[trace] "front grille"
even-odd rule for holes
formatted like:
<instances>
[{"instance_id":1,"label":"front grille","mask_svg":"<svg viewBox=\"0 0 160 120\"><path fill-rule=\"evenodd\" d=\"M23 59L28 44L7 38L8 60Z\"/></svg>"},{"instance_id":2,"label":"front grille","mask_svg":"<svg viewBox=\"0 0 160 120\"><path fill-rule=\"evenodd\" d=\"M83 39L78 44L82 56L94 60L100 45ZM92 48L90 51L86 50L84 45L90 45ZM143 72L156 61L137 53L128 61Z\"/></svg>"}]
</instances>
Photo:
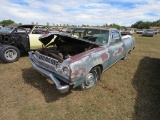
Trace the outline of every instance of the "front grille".
<instances>
[{"instance_id":1,"label":"front grille","mask_svg":"<svg viewBox=\"0 0 160 120\"><path fill-rule=\"evenodd\" d=\"M67 79L69 78L63 74L62 71L56 71L56 64L59 63L58 60L55 59L47 56L43 55L36 51L34 55L33 53L32 59L37 66L38 64L38 66L43 68L49 71L57 74Z\"/></svg>"},{"instance_id":2,"label":"front grille","mask_svg":"<svg viewBox=\"0 0 160 120\"><path fill-rule=\"evenodd\" d=\"M48 63L53 64L51 65L56 65L58 62L58 60L52 58L47 56L45 56L36 51L35 54L37 57L39 59Z\"/></svg>"},{"instance_id":3,"label":"front grille","mask_svg":"<svg viewBox=\"0 0 160 120\"><path fill-rule=\"evenodd\" d=\"M55 67L52 65L45 62L41 60L37 59L38 58L34 55L32 58L35 63L39 66L52 72L56 72Z\"/></svg>"},{"instance_id":4,"label":"front grille","mask_svg":"<svg viewBox=\"0 0 160 120\"><path fill-rule=\"evenodd\" d=\"M58 62L58 61L54 59L47 56L45 56L36 51L32 58L35 63L39 66L52 72L56 72L55 67L55 66Z\"/></svg>"}]
</instances>

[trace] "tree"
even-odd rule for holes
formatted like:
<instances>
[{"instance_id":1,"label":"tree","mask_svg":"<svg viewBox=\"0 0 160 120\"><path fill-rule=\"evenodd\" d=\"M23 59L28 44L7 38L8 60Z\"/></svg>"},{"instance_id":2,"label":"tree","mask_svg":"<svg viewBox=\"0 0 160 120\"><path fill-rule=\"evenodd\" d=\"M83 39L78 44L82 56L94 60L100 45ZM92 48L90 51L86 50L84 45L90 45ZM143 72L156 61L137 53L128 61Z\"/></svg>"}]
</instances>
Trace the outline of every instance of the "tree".
<instances>
[{"instance_id":1,"label":"tree","mask_svg":"<svg viewBox=\"0 0 160 120\"><path fill-rule=\"evenodd\" d=\"M0 22L0 23L3 27L6 26L13 24L14 24L14 21L9 19L10 20L4 20Z\"/></svg>"},{"instance_id":2,"label":"tree","mask_svg":"<svg viewBox=\"0 0 160 120\"><path fill-rule=\"evenodd\" d=\"M137 21L136 23L131 25L132 28L137 28L140 29L137 27L140 27L138 26L144 22L142 21Z\"/></svg>"},{"instance_id":3,"label":"tree","mask_svg":"<svg viewBox=\"0 0 160 120\"><path fill-rule=\"evenodd\" d=\"M22 23L18 23L18 25L22 25Z\"/></svg>"},{"instance_id":4,"label":"tree","mask_svg":"<svg viewBox=\"0 0 160 120\"><path fill-rule=\"evenodd\" d=\"M159 27L160 25L160 20L158 20L153 22L152 21L151 26L155 26Z\"/></svg>"},{"instance_id":5,"label":"tree","mask_svg":"<svg viewBox=\"0 0 160 120\"><path fill-rule=\"evenodd\" d=\"M34 22L31 22L32 25L34 25Z\"/></svg>"},{"instance_id":6,"label":"tree","mask_svg":"<svg viewBox=\"0 0 160 120\"><path fill-rule=\"evenodd\" d=\"M46 25L49 26L49 25L48 21Z\"/></svg>"},{"instance_id":7,"label":"tree","mask_svg":"<svg viewBox=\"0 0 160 120\"><path fill-rule=\"evenodd\" d=\"M160 20L158 20L156 21L150 22L146 21L148 22L139 21L134 24L131 25L131 27L141 29L146 28L144 29L149 29L151 26L155 26L159 27L160 25Z\"/></svg>"},{"instance_id":8,"label":"tree","mask_svg":"<svg viewBox=\"0 0 160 120\"><path fill-rule=\"evenodd\" d=\"M112 24L110 24L109 27L114 28L120 29L120 26L114 23Z\"/></svg>"}]
</instances>

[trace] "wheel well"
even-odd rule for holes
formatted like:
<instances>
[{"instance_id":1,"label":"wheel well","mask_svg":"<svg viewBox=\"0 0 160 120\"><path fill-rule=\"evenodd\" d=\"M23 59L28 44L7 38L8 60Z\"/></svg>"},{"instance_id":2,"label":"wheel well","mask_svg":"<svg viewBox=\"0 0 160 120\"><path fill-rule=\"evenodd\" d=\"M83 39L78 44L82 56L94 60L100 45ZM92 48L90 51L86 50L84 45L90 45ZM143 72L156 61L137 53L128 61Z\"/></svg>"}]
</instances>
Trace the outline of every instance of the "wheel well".
<instances>
[{"instance_id":1,"label":"wheel well","mask_svg":"<svg viewBox=\"0 0 160 120\"><path fill-rule=\"evenodd\" d=\"M103 69L103 68L102 64L99 64L95 66L92 68L96 67L100 67L102 73Z\"/></svg>"}]
</instances>

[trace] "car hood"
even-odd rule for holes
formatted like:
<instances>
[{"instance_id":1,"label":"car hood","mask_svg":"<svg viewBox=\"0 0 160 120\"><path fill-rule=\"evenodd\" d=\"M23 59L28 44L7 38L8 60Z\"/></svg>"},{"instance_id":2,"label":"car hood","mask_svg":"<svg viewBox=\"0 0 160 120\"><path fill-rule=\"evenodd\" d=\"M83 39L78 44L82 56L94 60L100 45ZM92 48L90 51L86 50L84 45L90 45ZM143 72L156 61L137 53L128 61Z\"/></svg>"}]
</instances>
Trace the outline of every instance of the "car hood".
<instances>
[{"instance_id":1,"label":"car hood","mask_svg":"<svg viewBox=\"0 0 160 120\"><path fill-rule=\"evenodd\" d=\"M76 38L72 36L71 35L66 33L67 34L60 32L48 32L50 33L46 33L42 35L39 37L39 41L43 43L44 46L48 45L50 43L52 43L50 42L54 39L53 38L57 36L57 37L61 36L67 38L69 38L73 40L76 40L89 43L99 45L99 46L102 45L95 42L92 42L84 39L78 38Z\"/></svg>"}]
</instances>

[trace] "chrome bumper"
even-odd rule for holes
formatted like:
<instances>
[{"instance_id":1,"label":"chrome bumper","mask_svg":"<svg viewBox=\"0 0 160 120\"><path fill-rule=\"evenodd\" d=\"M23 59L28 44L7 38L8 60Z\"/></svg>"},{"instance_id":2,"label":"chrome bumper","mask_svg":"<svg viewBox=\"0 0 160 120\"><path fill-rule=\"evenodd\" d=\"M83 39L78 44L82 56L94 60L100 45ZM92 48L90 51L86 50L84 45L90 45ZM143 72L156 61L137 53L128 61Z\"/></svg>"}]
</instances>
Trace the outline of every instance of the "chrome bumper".
<instances>
[{"instance_id":1,"label":"chrome bumper","mask_svg":"<svg viewBox=\"0 0 160 120\"><path fill-rule=\"evenodd\" d=\"M51 79L55 84L57 89L62 93L64 93L68 91L69 89L69 85L62 85L64 86L60 85L59 79L58 81L57 79L53 74L53 73L42 68L36 65L32 60L32 52L29 52L30 60L33 67L35 69L41 73L46 75L47 76L51 78Z\"/></svg>"}]
</instances>

